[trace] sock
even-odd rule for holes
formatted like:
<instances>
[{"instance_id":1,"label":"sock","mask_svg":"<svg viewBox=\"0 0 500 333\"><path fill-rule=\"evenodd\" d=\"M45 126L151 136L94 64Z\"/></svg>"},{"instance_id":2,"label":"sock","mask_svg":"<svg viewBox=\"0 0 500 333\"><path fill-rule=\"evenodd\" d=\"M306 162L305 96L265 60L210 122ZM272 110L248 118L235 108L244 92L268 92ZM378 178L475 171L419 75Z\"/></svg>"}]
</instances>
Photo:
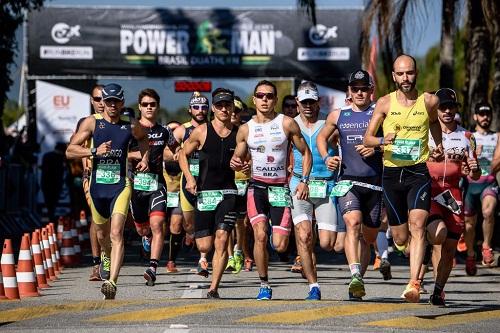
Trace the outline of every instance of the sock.
<instances>
[{"instance_id":1,"label":"sock","mask_svg":"<svg viewBox=\"0 0 500 333\"><path fill-rule=\"evenodd\" d=\"M319 283L315 282L317 283L313 283L309 284L310 291L311 289L315 287L320 288Z\"/></svg>"},{"instance_id":2,"label":"sock","mask_svg":"<svg viewBox=\"0 0 500 333\"><path fill-rule=\"evenodd\" d=\"M150 267L155 273L157 268L158 266L158 260L154 259L150 259Z\"/></svg>"},{"instance_id":3,"label":"sock","mask_svg":"<svg viewBox=\"0 0 500 333\"><path fill-rule=\"evenodd\" d=\"M408 242L402 245L398 245L395 241L394 244L398 251L403 252L401 253L405 253L405 251L408 245Z\"/></svg>"},{"instance_id":4,"label":"sock","mask_svg":"<svg viewBox=\"0 0 500 333\"><path fill-rule=\"evenodd\" d=\"M242 256L242 250L235 250L234 255L237 256Z\"/></svg>"},{"instance_id":5,"label":"sock","mask_svg":"<svg viewBox=\"0 0 500 333\"><path fill-rule=\"evenodd\" d=\"M182 237L183 239L182 233L180 234L172 234L170 235L169 246L169 255L168 260L171 261L175 262L179 252L182 245Z\"/></svg>"},{"instance_id":6,"label":"sock","mask_svg":"<svg viewBox=\"0 0 500 333\"><path fill-rule=\"evenodd\" d=\"M228 261L233 259L233 256L229 256L228 259Z\"/></svg>"},{"instance_id":7,"label":"sock","mask_svg":"<svg viewBox=\"0 0 500 333\"><path fill-rule=\"evenodd\" d=\"M444 287L436 283L435 282L434 290L433 294L436 295L441 295L442 291L443 291Z\"/></svg>"},{"instance_id":8,"label":"sock","mask_svg":"<svg viewBox=\"0 0 500 333\"><path fill-rule=\"evenodd\" d=\"M100 265L101 261L100 257L98 256L96 257L92 257L92 261L94 266L96 265Z\"/></svg>"},{"instance_id":9,"label":"sock","mask_svg":"<svg viewBox=\"0 0 500 333\"><path fill-rule=\"evenodd\" d=\"M386 232L382 231L378 232L378 233L376 241L379 253L382 259L387 259L388 257L388 242L386 236Z\"/></svg>"},{"instance_id":10,"label":"sock","mask_svg":"<svg viewBox=\"0 0 500 333\"><path fill-rule=\"evenodd\" d=\"M261 287L270 287L268 280L268 276L264 276L264 277L259 276L261 283Z\"/></svg>"},{"instance_id":11,"label":"sock","mask_svg":"<svg viewBox=\"0 0 500 333\"><path fill-rule=\"evenodd\" d=\"M361 264L359 263L352 263L354 264L350 264L349 266L351 273L351 275L360 274Z\"/></svg>"}]
</instances>

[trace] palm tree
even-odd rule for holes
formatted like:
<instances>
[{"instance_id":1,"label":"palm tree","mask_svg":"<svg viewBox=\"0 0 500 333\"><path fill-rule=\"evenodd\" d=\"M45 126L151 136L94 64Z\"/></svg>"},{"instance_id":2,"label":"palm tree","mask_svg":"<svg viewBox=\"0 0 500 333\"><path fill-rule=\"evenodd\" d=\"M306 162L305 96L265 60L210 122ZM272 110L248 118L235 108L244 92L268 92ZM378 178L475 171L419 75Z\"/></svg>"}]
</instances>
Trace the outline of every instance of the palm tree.
<instances>
[{"instance_id":1,"label":"palm tree","mask_svg":"<svg viewBox=\"0 0 500 333\"><path fill-rule=\"evenodd\" d=\"M454 44L457 28L456 19L456 15L458 0L443 0L442 13L441 39L440 58L440 72L439 87L445 87L454 88L454 50L455 46Z\"/></svg>"}]
</instances>

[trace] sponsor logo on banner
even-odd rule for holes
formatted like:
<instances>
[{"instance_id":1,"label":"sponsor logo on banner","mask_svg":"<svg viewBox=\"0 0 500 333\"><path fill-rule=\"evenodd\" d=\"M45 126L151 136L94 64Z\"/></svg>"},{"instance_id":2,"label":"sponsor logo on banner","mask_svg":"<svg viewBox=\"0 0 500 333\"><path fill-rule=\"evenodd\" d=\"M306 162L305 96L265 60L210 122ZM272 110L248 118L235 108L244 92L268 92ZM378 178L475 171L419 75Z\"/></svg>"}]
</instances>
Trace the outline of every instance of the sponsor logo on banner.
<instances>
[{"instance_id":1,"label":"sponsor logo on banner","mask_svg":"<svg viewBox=\"0 0 500 333\"><path fill-rule=\"evenodd\" d=\"M347 47L342 47L320 48L315 48L299 47L297 50L297 59L300 61L346 61L350 60L350 49Z\"/></svg>"},{"instance_id":2,"label":"sponsor logo on banner","mask_svg":"<svg viewBox=\"0 0 500 333\"><path fill-rule=\"evenodd\" d=\"M66 95L55 95L57 96L53 96L53 105L55 109L69 109L70 107L70 103L71 97Z\"/></svg>"},{"instance_id":3,"label":"sponsor logo on banner","mask_svg":"<svg viewBox=\"0 0 500 333\"><path fill-rule=\"evenodd\" d=\"M54 41L59 44L65 44L70 41L72 37L80 37L80 25L76 25L72 27L65 23L56 23L52 28L51 32L51 36Z\"/></svg>"},{"instance_id":4,"label":"sponsor logo on banner","mask_svg":"<svg viewBox=\"0 0 500 333\"><path fill-rule=\"evenodd\" d=\"M42 45L40 48L40 59L68 59L89 60L93 60L93 48L89 46L49 46Z\"/></svg>"},{"instance_id":5,"label":"sponsor logo on banner","mask_svg":"<svg viewBox=\"0 0 500 333\"><path fill-rule=\"evenodd\" d=\"M321 24L317 24L317 25L310 28L309 31L309 38L311 42L312 43L319 46L328 43L329 40L337 38L337 31L338 27L337 26L333 26L329 28Z\"/></svg>"}]
</instances>

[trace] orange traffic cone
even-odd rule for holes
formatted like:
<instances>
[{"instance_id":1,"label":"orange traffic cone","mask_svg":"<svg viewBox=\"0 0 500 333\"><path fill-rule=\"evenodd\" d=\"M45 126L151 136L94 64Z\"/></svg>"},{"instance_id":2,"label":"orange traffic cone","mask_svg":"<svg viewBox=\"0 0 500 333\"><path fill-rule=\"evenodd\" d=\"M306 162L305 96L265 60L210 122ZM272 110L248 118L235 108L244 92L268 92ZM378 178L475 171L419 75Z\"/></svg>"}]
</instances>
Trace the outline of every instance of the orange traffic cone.
<instances>
[{"instance_id":1,"label":"orange traffic cone","mask_svg":"<svg viewBox=\"0 0 500 333\"><path fill-rule=\"evenodd\" d=\"M19 254L17 269L17 279L20 297L29 297L40 296L37 289L36 282L36 277L33 268L32 256L31 254L30 247L29 234L25 234L22 238L21 247Z\"/></svg>"},{"instance_id":2,"label":"orange traffic cone","mask_svg":"<svg viewBox=\"0 0 500 333\"><path fill-rule=\"evenodd\" d=\"M53 240L55 239L54 232L54 225L53 223L49 223L48 228L48 233L49 245L51 253L51 257L53 264L55 275L58 277L61 272L61 270L58 259L57 258L57 243Z\"/></svg>"},{"instance_id":3,"label":"orange traffic cone","mask_svg":"<svg viewBox=\"0 0 500 333\"><path fill-rule=\"evenodd\" d=\"M13 251L12 247L12 243L10 239L6 239L4 242L2 255L1 260L1 268L3 276L3 280L5 296L9 299L20 299L17 281L15 269L15 264Z\"/></svg>"},{"instance_id":4,"label":"orange traffic cone","mask_svg":"<svg viewBox=\"0 0 500 333\"><path fill-rule=\"evenodd\" d=\"M0 266L0 300L3 299L7 299L6 294L5 296L5 291L4 287L2 274L1 265Z\"/></svg>"},{"instance_id":5,"label":"orange traffic cone","mask_svg":"<svg viewBox=\"0 0 500 333\"><path fill-rule=\"evenodd\" d=\"M54 269L52 259L50 248L47 228L43 227L45 228L42 228L42 241L44 254L48 272L49 272L49 279L53 281L57 279Z\"/></svg>"},{"instance_id":6,"label":"orange traffic cone","mask_svg":"<svg viewBox=\"0 0 500 333\"><path fill-rule=\"evenodd\" d=\"M37 280L38 286L41 288L48 288L49 286L46 278L43 260L42 253L40 245L40 239L39 241L40 236L38 231L34 231L32 234L32 243L31 245L33 256L35 268L35 272Z\"/></svg>"},{"instance_id":7,"label":"orange traffic cone","mask_svg":"<svg viewBox=\"0 0 500 333\"><path fill-rule=\"evenodd\" d=\"M86 249L90 247L89 223L89 221L87 218L85 210L81 210L80 215L80 224L81 228L79 230L81 231L82 235L82 239L80 239L80 232L79 235L80 243L82 247Z\"/></svg>"},{"instance_id":8,"label":"orange traffic cone","mask_svg":"<svg viewBox=\"0 0 500 333\"><path fill-rule=\"evenodd\" d=\"M64 226L64 219L61 215L58 220L57 229L57 242L60 247L62 243L62 242Z\"/></svg>"},{"instance_id":9,"label":"orange traffic cone","mask_svg":"<svg viewBox=\"0 0 500 333\"><path fill-rule=\"evenodd\" d=\"M73 246L75 254L75 262L78 266L80 264L81 260L81 249L78 237L78 234L77 229L75 225L77 223L79 223L79 221L75 221L73 224L70 219L71 226L72 224L71 230L71 234L73 242Z\"/></svg>"},{"instance_id":10,"label":"orange traffic cone","mask_svg":"<svg viewBox=\"0 0 500 333\"><path fill-rule=\"evenodd\" d=\"M70 226L69 221L65 221L64 225L64 229L61 250L61 263L66 266L76 266L75 253L73 245L73 239L71 235L71 230Z\"/></svg>"}]
</instances>

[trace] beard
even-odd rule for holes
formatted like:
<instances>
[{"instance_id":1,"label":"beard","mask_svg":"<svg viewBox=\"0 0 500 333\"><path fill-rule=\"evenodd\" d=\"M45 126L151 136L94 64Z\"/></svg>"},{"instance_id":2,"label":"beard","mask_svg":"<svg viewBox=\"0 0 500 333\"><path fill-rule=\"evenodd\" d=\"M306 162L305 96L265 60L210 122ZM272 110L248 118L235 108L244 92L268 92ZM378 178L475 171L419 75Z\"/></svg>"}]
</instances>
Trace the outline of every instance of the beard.
<instances>
[{"instance_id":1,"label":"beard","mask_svg":"<svg viewBox=\"0 0 500 333\"><path fill-rule=\"evenodd\" d=\"M405 81L400 83L396 82L396 87L400 90L405 93L407 93L411 91L415 88L416 84L416 82L409 81ZM410 84L410 87L403 87L402 85L403 83Z\"/></svg>"}]
</instances>

